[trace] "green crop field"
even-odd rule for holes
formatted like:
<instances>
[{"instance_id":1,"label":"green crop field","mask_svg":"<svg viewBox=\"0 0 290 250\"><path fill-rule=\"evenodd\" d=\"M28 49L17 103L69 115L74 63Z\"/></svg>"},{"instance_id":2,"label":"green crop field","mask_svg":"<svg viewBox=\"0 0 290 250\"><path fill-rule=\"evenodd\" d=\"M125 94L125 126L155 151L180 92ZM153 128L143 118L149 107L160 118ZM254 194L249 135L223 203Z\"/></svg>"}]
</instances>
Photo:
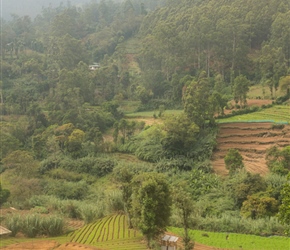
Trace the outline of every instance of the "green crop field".
<instances>
[{"instance_id":1,"label":"green crop field","mask_svg":"<svg viewBox=\"0 0 290 250\"><path fill-rule=\"evenodd\" d=\"M70 234L71 242L74 242L82 244L95 246L103 249L118 250L132 249L141 250L146 249L146 244L144 243L142 235L137 231L133 229L129 229L127 222L127 217L122 214L116 214L118 215L104 217L96 222L89 224L78 230Z\"/></svg>"},{"instance_id":2,"label":"green crop field","mask_svg":"<svg viewBox=\"0 0 290 250\"><path fill-rule=\"evenodd\" d=\"M275 106L252 113L240 115L235 116L218 120L219 123L230 122L248 122L259 121L264 122L262 121L273 122L281 122L285 123L290 122L290 106L282 105L277 105Z\"/></svg>"},{"instance_id":3,"label":"green crop field","mask_svg":"<svg viewBox=\"0 0 290 250\"><path fill-rule=\"evenodd\" d=\"M290 238L286 237L279 237L275 236L267 237L261 237L252 235L248 235L231 233L219 233L207 232L195 230L190 230L190 236L197 242L205 245L210 246L221 248L232 249L255 250L290 250ZM179 228L172 228L174 227L168 229L174 233L181 236L183 234L183 230Z\"/></svg>"},{"instance_id":4,"label":"green crop field","mask_svg":"<svg viewBox=\"0 0 290 250\"><path fill-rule=\"evenodd\" d=\"M49 238L45 238L46 241L53 240L61 244L68 243L77 243L89 246L90 245L98 248L110 250L146 250L146 244L141 233L136 230L128 228L127 217L122 214L118 214L105 217L93 223L88 224L81 228L64 236ZM270 237L262 237L251 235L228 233L221 233L207 232L196 230L190 230L190 235L194 240L194 241L207 246L211 246L215 248L252 250L290 250L290 237L285 237L272 236ZM22 238L8 237L0 240L0 248L12 244L26 242L31 242L32 238ZM171 227L167 230L179 236L183 236L183 229L179 228ZM44 240L44 238L35 238L34 242Z\"/></svg>"},{"instance_id":5,"label":"green crop field","mask_svg":"<svg viewBox=\"0 0 290 250\"><path fill-rule=\"evenodd\" d=\"M133 118L143 118L141 117L145 118L149 118L148 117L152 118L154 114L158 115L159 111L157 110L155 111L150 111L138 112L130 113L126 114L126 117ZM184 111L182 110L165 110L164 114L167 115L179 114Z\"/></svg>"}]
</instances>

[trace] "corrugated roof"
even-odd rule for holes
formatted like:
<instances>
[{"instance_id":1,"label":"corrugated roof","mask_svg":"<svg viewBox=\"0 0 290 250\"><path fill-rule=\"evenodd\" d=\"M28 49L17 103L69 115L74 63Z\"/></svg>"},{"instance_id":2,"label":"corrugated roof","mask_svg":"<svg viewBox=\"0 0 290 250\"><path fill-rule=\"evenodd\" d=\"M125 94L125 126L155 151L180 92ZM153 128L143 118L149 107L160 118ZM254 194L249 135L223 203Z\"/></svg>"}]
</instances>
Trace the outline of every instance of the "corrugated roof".
<instances>
[{"instance_id":1,"label":"corrugated roof","mask_svg":"<svg viewBox=\"0 0 290 250\"><path fill-rule=\"evenodd\" d=\"M178 237L174 236L166 235L162 238L163 241L172 242L177 242L178 241Z\"/></svg>"},{"instance_id":2,"label":"corrugated roof","mask_svg":"<svg viewBox=\"0 0 290 250\"><path fill-rule=\"evenodd\" d=\"M1 226L0 227L0 235L10 234L11 232L11 231Z\"/></svg>"}]
</instances>

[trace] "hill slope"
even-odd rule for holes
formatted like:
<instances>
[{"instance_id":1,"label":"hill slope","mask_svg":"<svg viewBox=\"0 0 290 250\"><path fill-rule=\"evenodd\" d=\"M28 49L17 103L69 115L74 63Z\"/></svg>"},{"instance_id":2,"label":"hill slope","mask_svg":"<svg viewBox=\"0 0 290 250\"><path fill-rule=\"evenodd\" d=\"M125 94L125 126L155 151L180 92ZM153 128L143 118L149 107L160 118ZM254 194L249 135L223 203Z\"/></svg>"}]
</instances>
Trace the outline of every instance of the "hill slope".
<instances>
[{"instance_id":1,"label":"hill slope","mask_svg":"<svg viewBox=\"0 0 290 250\"><path fill-rule=\"evenodd\" d=\"M282 147L290 145L290 125L285 125L283 129L274 129L272 123L227 123L218 125L220 129L217 140L217 148L213 155L212 160L213 167L215 172L222 175L226 175L228 171L225 169L224 158L227 152L231 148L238 149L244 159L245 168L250 172L254 173L265 174L269 171L266 164L266 150L275 145Z\"/></svg>"}]
</instances>

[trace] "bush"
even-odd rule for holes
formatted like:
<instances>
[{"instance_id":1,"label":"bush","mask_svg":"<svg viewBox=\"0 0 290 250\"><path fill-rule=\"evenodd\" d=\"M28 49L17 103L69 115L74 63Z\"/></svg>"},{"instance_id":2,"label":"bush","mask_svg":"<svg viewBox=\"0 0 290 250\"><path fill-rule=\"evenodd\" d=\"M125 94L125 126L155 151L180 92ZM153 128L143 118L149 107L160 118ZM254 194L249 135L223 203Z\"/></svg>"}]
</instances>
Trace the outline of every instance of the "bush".
<instances>
[{"instance_id":1,"label":"bush","mask_svg":"<svg viewBox=\"0 0 290 250\"><path fill-rule=\"evenodd\" d=\"M75 173L71 171L66 171L68 170L57 168L59 169L53 169L48 172L48 176L54 179L61 179L73 182L77 182L82 180L83 179L83 175L79 174L80 173Z\"/></svg>"},{"instance_id":2,"label":"bush","mask_svg":"<svg viewBox=\"0 0 290 250\"><path fill-rule=\"evenodd\" d=\"M22 224L21 226L21 216L19 215L12 215L7 217L6 216L5 223L6 227L11 231L11 236L15 237L18 232L20 232Z\"/></svg>"},{"instance_id":3,"label":"bush","mask_svg":"<svg viewBox=\"0 0 290 250\"><path fill-rule=\"evenodd\" d=\"M70 182L61 180L62 181L56 180L48 180L45 189L47 190L47 194L49 195L53 195L61 199L83 200L86 196L87 195L89 186L88 185L85 181L74 182Z\"/></svg>"},{"instance_id":4,"label":"bush","mask_svg":"<svg viewBox=\"0 0 290 250\"><path fill-rule=\"evenodd\" d=\"M223 115L220 115L216 118L220 119L218 118L227 118L232 117L238 115L246 114L256 112L260 110L260 107L256 106L250 106L252 107L248 107L243 109L233 110L231 113Z\"/></svg>"},{"instance_id":5,"label":"bush","mask_svg":"<svg viewBox=\"0 0 290 250\"><path fill-rule=\"evenodd\" d=\"M290 93L289 93L285 95L277 98L275 102L275 104L281 105L282 104L287 101L290 97Z\"/></svg>"},{"instance_id":6,"label":"bush","mask_svg":"<svg viewBox=\"0 0 290 250\"><path fill-rule=\"evenodd\" d=\"M34 238L39 235L56 236L63 234L65 225L62 217L55 215L44 217L38 214L29 214L24 216L22 215L12 215L6 218L5 224L8 229L12 231L12 236L15 236L18 232L22 232L25 236L30 238Z\"/></svg>"},{"instance_id":7,"label":"bush","mask_svg":"<svg viewBox=\"0 0 290 250\"><path fill-rule=\"evenodd\" d=\"M53 216L45 217L41 218L40 224L41 230L41 232L45 235L52 237L58 236L63 234L64 232L64 227L65 225L64 220L62 217L55 215L51 215Z\"/></svg>"},{"instance_id":8,"label":"bush","mask_svg":"<svg viewBox=\"0 0 290 250\"><path fill-rule=\"evenodd\" d=\"M224 159L225 164L227 169L229 170L229 174L231 175L235 173L238 169L240 169L244 168L243 159L243 158L239 152L238 150L232 148L230 149L229 149Z\"/></svg>"},{"instance_id":9,"label":"bush","mask_svg":"<svg viewBox=\"0 0 290 250\"><path fill-rule=\"evenodd\" d=\"M114 191L111 191L106 194L106 202L107 206L106 211L113 213L117 212L124 211L124 205L122 192L118 190Z\"/></svg>"},{"instance_id":10,"label":"bush","mask_svg":"<svg viewBox=\"0 0 290 250\"><path fill-rule=\"evenodd\" d=\"M280 129L280 130L284 128L286 126L284 124L274 123L276 124L272 124L272 129Z\"/></svg>"},{"instance_id":11,"label":"bush","mask_svg":"<svg viewBox=\"0 0 290 250\"><path fill-rule=\"evenodd\" d=\"M200 230L219 232L226 232L248 234L252 234L261 236L270 235L284 235L284 231L285 227L279 223L278 219L275 217L266 218L254 220L240 217L236 215L225 214L220 217L208 217L204 218L200 217L198 218L194 218L195 224L194 228Z\"/></svg>"},{"instance_id":12,"label":"bush","mask_svg":"<svg viewBox=\"0 0 290 250\"><path fill-rule=\"evenodd\" d=\"M41 218L40 216L35 214L30 214L32 215L27 215L21 218L21 230L24 235L30 238L32 238L36 237L39 232L42 232L41 227Z\"/></svg>"},{"instance_id":13,"label":"bush","mask_svg":"<svg viewBox=\"0 0 290 250\"><path fill-rule=\"evenodd\" d=\"M116 164L117 163L113 160L107 157L94 157L86 156L88 157L81 158L77 160L75 160L73 164L65 164L65 162L61 162L61 167L65 169L70 171L74 171L78 173L86 173L97 177L101 177L106 175L112 171Z\"/></svg>"},{"instance_id":14,"label":"bush","mask_svg":"<svg viewBox=\"0 0 290 250\"><path fill-rule=\"evenodd\" d=\"M50 213L49 212L48 209L42 206L37 206L31 209L31 211L35 213L46 214Z\"/></svg>"},{"instance_id":15,"label":"bush","mask_svg":"<svg viewBox=\"0 0 290 250\"><path fill-rule=\"evenodd\" d=\"M93 222L98 219L104 216L104 212L105 210L103 205L101 204L93 205L87 204L79 207L79 211L83 220L84 220L86 224Z\"/></svg>"}]
</instances>

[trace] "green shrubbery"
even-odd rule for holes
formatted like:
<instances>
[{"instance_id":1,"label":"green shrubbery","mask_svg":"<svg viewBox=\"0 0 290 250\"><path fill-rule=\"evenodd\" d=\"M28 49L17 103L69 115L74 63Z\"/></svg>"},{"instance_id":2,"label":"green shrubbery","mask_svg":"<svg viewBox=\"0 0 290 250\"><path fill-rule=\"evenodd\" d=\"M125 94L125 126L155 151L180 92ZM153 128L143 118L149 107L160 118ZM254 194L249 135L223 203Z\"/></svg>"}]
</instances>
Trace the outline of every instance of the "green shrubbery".
<instances>
[{"instance_id":1,"label":"green shrubbery","mask_svg":"<svg viewBox=\"0 0 290 250\"><path fill-rule=\"evenodd\" d=\"M247 107L243 109L233 110L232 111L232 112L228 114L224 114L217 117L217 119L233 117L233 116L247 114L256 112L260 110L261 110L261 108L257 106L250 106L252 107ZM273 106L271 104L269 105L264 106L264 108L268 108Z\"/></svg>"},{"instance_id":2,"label":"green shrubbery","mask_svg":"<svg viewBox=\"0 0 290 250\"><path fill-rule=\"evenodd\" d=\"M245 234L251 234L264 236L267 235L283 235L285 228L278 220L276 217L263 218L254 220L249 218L244 218L238 215L234 214L227 214L227 213L220 216L201 217L197 216L193 216L191 219L192 223L191 222L190 228L199 230L215 232L240 233ZM172 226L182 227L180 220L172 220Z\"/></svg>"},{"instance_id":3,"label":"green shrubbery","mask_svg":"<svg viewBox=\"0 0 290 250\"><path fill-rule=\"evenodd\" d=\"M33 238L39 235L54 236L58 236L64 233L64 227L65 225L63 217L56 215L43 216L38 214L34 214L20 215L19 214L15 215L11 215L6 217L5 224L8 229L12 231L12 236L16 236L17 232L22 232L26 237Z\"/></svg>"}]
</instances>

